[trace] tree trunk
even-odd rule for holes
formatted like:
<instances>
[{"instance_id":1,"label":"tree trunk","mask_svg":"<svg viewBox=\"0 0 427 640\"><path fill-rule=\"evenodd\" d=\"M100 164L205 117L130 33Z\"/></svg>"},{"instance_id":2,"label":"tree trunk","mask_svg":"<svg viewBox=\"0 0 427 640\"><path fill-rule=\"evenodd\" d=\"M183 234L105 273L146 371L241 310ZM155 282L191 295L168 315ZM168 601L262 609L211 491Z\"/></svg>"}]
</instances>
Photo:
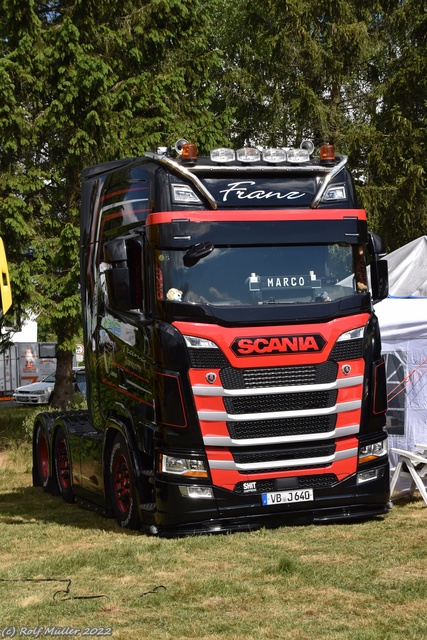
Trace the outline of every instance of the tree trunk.
<instances>
[{"instance_id":1,"label":"tree trunk","mask_svg":"<svg viewBox=\"0 0 427 640\"><path fill-rule=\"evenodd\" d=\"M52 407L62 409L66 409L72 399L73 391L72 370L73 354L68 351L57 350L56 355L57 360L56 379L55 385L52 397Z\"/></svg>"}]
</instances>

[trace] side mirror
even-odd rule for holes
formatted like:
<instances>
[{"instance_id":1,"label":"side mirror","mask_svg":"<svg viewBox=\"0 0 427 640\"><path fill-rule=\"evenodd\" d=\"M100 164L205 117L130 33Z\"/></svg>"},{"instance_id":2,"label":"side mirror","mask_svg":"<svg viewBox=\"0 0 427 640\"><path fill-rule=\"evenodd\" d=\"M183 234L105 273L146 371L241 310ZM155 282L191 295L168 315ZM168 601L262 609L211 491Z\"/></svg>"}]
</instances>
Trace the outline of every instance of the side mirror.
<instances>
[{"instance_id":1,"label":"side mirror","mask_svg":"<svg viewBox=\"0 0 427 640\"><path fill-rule=\"evenodd\" d=\"M370 265L371 285L372 300L374 304L382 300L388 296L389 285L388 278L388 264L386 260L380 258L386 254L385 247L381 237L377 234L369 231L367 247L372 260Z\"/></svg>"},{"instance_id":2,"label":"side mirror","mask_svg":"<svg viewBox=\"0 0 427 640\"><path fill-rule=\"evenodd\" d=\"M372 300L374 304L384 299L388 296L389 287L388 274L388 264L386 260L382 259L381 260L373 261L370 266L371 272L371 280Z\"/></svg>"},{"instance_id":3,"label":"side mirror","mask_svg":"<svg viewBox=\"0 0 427 640\"><path fill-rule=\"evenodd\" d=\"M377 233L369 232L368 241L368 251L373 259L378 259L386 255L386 251L385 246L382 239Z\"/></svg>"},{"instance_id":4,"label":"side mirror","mask_svg":"<svg viewBox=\"0 0 427 640\"><path fill-rule=\"evenodd\" d=\"M121 311L127 311L137 309L142 311L143 301L142 265L143 261L143 241L141 237L134 237L130 238L117 238L104 244L104 274L108 297L108 303L111 308Z\"/></svg>"}]
</instances>

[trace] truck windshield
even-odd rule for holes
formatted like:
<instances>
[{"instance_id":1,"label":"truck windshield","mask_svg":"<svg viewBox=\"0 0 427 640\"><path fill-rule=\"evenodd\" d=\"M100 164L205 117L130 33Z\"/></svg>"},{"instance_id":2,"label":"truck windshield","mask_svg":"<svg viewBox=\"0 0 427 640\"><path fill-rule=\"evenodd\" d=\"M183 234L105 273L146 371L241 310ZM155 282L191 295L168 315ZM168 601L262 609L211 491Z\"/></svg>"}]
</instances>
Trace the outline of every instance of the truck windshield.
<instances>
[{"instance_id":1,"label":"truck windshield","mask_svg":"<svg viewBox=\"0 0 427 640\"><path fill-rule=\"evenodd\" d=\"M270 304L326 303L367 291L366 269L363 247L342 243L327 245L215 247L190 266L185 266L188 261L188 250L156 250L156 275L157 297L161 299L219 306L231 305L240 306Z\"/></svg>"}]
</instances>

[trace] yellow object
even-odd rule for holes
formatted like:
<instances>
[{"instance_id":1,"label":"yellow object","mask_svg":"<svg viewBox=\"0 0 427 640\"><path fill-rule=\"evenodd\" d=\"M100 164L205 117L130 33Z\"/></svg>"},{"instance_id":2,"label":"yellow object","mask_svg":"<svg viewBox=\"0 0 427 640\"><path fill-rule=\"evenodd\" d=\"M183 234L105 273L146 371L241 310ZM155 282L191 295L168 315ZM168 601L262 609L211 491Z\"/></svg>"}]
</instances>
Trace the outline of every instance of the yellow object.
<instances>
[{"instance_id":1,"label":"yellow object","mask_svg":"<svg viewBox=\"0 0 427 640\"><path fill-rule=\"evenodd\" d=\"M0 293L1 301L0 318L7 312L10 307L12 303L12 299L9 275L8 266L4 246L3 241L0 237Z\"/></svg>"}]
</instances>

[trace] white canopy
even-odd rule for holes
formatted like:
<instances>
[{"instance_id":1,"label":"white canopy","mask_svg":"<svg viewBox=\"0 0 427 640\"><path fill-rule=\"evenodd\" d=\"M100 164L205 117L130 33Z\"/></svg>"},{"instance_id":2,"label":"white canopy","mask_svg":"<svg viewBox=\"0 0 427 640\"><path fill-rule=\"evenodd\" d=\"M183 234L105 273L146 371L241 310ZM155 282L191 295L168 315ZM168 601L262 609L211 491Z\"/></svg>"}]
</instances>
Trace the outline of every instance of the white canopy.
<instances>
[{"instance_id":1,"label":"white canopy","mask_svg":"<svg viewBox=\"0 0 427 640\"><path fill-rule=\"evenodd\" d=\"M386 359L387 388L388 396L387 428L390 446L412 451L417 444L427 443L427 236L422 236L386 256L389 272L389 297L374 306L380 324L382 345L382 351ZM394 453L391 457L392 467L397 462Z\"/></svg>"},{"instance_id":2,"label":"white canopy","mask_svg":"<svg viewBox=\"0 0 427 640\"><path fill-rule=\"evenodd\" d=\"M388 298L375 305L375 311L380 323L382 343L401 342L408 340L423 339L427 341L427 297L425 298Z\"/></svg>"},{"instance_id":3,"label":"white canopy","mask_svg":"<svg viewBox=\"0 0 427 640\"><path fill-rule=\"evenodd\" d=\"M389 274L389 295L393 297L422 297L427 298L427 236L424 235L398 249L387 255Z\"/></svg>"}]
</instances>

